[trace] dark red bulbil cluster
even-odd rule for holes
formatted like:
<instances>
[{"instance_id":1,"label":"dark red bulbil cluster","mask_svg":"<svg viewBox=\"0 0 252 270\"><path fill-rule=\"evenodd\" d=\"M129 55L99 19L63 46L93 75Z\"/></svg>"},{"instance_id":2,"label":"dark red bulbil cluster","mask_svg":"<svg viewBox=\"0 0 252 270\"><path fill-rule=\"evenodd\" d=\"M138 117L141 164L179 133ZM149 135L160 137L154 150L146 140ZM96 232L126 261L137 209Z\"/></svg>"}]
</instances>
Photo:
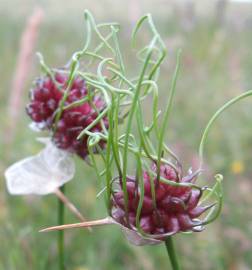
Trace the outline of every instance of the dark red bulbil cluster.
<instances>
[{"instance_id":1,"label":"dark red bulbil cluster","mask_svg":"<svg viewBox=\"0 0 252 270\"><path fill-rule=\"evenodd\" d=\"M53 141L60 149L64 149L70 152L75 153L84 159L88 155L87 142L87 136L83 136L79 141L77 138L81 131L94 121L97 117L99 112L103 110L105 105L102 99L98 96L94 95L92 102L95 108L88 101L76 106L63 110L60 119L55 126L55 117L65 90L66 90L67 86L68 75L62 71L59 71L54 74L54 78L47 76L42 77L37 80L33 89L31 89L30 96L31 101L26 108L28 114L40 129L46 129L53 130ZM64 105L66 106L86 97L87 95L87 88L84 80L80 76L76 76L74 79ZM99 121L90 131L94 132L98 131L102 131L101 123ZM103 120L106 127L108 127L108 122L105 116ZM105 143L101 141L99 146L104 147Z\"/></svg>"},{"instance_id":2,"label":"dark red bulbil cluster","mask_svg":"<svg viewBox=\"0 0 252 270\"><path fill-rule=\"evenodd\" d=\"M194 220L212 206L198 206L199 200L202 194L201 190L190 187L173 186L162 182L157 183L157 179L154 179L155 191L155 198L156 208L154 205L151 193L151 184L150 175L146 172L143 173L144 187L144 198L140 218L140 226L145 233L153 235L172 234L183 231L196 231L200 229L198 220ZM122 225L134 230L136 229L136 216L139 199L140 189L137 185L134 177L128 177L127 180L128 204L128 220L126 217L124 197L121 183L119 186L119 191L114 192L112 200L113 209L112 214L113 218ZM160 175L166 179L176 182L191 182L195 180L195 175L189 175L180 179L175 170L168 165L161 165L160 171ZM151 169L156 172L157 168L154 164Z\"/></svg>"}]
</instances>

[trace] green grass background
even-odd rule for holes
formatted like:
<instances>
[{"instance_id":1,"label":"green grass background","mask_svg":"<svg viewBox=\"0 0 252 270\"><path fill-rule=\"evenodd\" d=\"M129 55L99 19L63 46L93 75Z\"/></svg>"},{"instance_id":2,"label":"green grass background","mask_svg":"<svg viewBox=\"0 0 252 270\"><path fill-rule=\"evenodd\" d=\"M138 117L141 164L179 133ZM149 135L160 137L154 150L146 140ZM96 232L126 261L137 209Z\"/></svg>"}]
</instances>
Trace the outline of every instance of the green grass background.
<instances>
[{"instance_id":1,"label":"green grass background","mask_svg":"<svg viewBox=\"0 0 252 270\"><path fill-rule=\"evenodd\" d=\"M134 67L135 59L131 58L129 42L130 32L132 28L132 18L127 1L65 1L5 0L0 3L0 169L0 270L44 270L57 269L57 233L42 234L37 231L43 227L57 224L57 200L52 194L44 197L29 196L25 197L11 196L7 193L3 173L7 166L20 159L37 152L42 147L35 140L36 134L28 128L29 121L24 109L20 111L20 117L14 142L10 148L6 146L8 119L7 109L14 71L19 49L19 43L27 18L37 4L45 10L45 16L40 30L36 49L42 52L48 64L52 66L63 66L74 52L81 47L84 37L83 12L85 8L89 8L99 22L106 21L118 21L122 24L121 43L124 55L129 68ZM164 39L168 49L168 57L162 68L160 80L160 109L164 107L175 63L175 53L178 48L182 48L182 67L180 72L172 118L167 134L167 141L179 155L186 169L197 162L197 150L202 129L216 109L233 96L252 88L252 45L251 18L243 19L252 7L232 6L225 11L229 21L221 25L216 21L215 1L202 1L197 8L196 26L189 31L185 26L183 9L174 1L139 1L139 13L152 12L157 27ZM211 131L206 150L206 163L207 171L201 179L202 184L213 185L215 173L222 173L224 177L224 208L221 216L214 224L208 225L204 232L197 234L175 236L176 243L183 269L201 270L243 270L252 269L252 195L252 124L252 97L230 109L218 122ZM104 227L95 229L93 233L78 229L66 232L66 269L77 270L142 270L171 269L163 246L147 247L135 247L127 243L118 227ZM96 199L96 195L99 190L94 172L84 163L76 159L78 165L76 178L67 185L67 194L89 219L105 217L106 213L102 199ZM40 73L35 54L22 102L24 107L33 78ZM233 163L238 163L244 167L239 173L233 169ZM66 221L69 223L77 221L66 211Z\"/></svg>"}]
</instances>

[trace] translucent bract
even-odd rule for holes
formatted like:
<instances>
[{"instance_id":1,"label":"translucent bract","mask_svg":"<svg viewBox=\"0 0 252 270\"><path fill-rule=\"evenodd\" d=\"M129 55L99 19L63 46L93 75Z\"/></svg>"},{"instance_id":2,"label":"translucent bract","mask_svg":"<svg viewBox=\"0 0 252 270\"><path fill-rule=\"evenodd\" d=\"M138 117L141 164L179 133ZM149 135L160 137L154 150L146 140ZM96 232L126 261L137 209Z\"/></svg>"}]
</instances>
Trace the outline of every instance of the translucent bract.
<instances>
[{"instance_id":1,"label":"translucent bract","mask_svg":"<svg viewBox=\"0 0 252 270\"><path fill-rule=\"evenodd\" d=\"M5 175L7 183L7 187L10 194L17 195L35 194L40 195L45 195L54 192L58 188L73 178L75 171L75 166L70 154L65 151L61 150L54 146L52 142L46 141L46 146L43 150L36 155L26 158L17 162L12 165L5 171Z\"/></svg>"}]
</instances>

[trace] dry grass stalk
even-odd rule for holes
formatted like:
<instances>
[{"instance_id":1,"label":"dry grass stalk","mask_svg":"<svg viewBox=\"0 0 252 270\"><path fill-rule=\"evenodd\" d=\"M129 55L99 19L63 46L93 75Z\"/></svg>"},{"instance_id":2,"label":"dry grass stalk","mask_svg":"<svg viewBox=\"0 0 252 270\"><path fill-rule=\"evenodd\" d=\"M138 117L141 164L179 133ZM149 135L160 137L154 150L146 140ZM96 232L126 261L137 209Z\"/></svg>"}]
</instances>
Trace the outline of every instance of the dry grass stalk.
<instances>
[{"instance_id":1,"label":"dry grass stalk","mask_svg":"<svg viewBox=\"0 0 252 270\"><path fill-rule=\"evenodd\" d=\"M107 218L97 220L84 222L71 224L61 225L50 227L41 230L38 232L45 232L61 230L76 228L86 228L94 226L99 226L115 224L115 222L109 217L105 217Z\"/></svg>"},{"instance_id":2,"label":"dry grass stalk","mask_svg":"<svg viewBox=\"0 0 252 270\"><path fill-rule=\"evenodd\" d=\"M65 194L61 192L60 189L57 189L55 192L56 195L65 205L81 222L86 222L86 219L85 218L72 202L64 195ZM89 231L92 231L91 227L88 227Z\"/></svg>"},{"instance_id":3,"label":"dry grass stalk","mask_svg":"<svg viewBox=\"0 0 252 270\"><path fill-rule=\"evenodd\" d=\"M34 50L38 35L38 31L42 21L44 14L43 10L40 8L36 8L32 14L28 19L23 33L20 42L20 47L15 71L13 77L13 81L10 96L8 107L9 126L6 139L6 143L10 146L15 136L16 128L19 118L20 112L22 105L23 95L23 91L25 87L25 83L29 75L31 67Z\"/></svg>"}]
</instances>

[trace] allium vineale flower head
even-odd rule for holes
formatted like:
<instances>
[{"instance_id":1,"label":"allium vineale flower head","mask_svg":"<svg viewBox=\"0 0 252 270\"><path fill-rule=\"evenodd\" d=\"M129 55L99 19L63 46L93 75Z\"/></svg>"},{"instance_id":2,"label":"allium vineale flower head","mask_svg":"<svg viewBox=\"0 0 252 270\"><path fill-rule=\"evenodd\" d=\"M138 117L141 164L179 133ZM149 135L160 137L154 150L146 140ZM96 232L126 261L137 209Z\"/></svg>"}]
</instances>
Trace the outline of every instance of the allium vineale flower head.
<instances>
[{"instance_id":1,"label":"allium vineale flower head","mask_svg":"<svg viewBox=\"0 0 252 270\"><path fill-rule=\"evenodd\" d=\"M140 193L144 192L139 220L139 226L144 233L150 237L153 236L159 239L163 239L168 236L179 232L192 231L200 231L204 228L200 224L200 220L196 219L213 205L206 206L198 205L203 192L201 188L195 188L188 186L183 186L173 185L159 181L153 176L157 172L156 164L153 164L151 168L153 175L144 170L143 177L144 189L141 191L136 177L127 177L126 183L128 198L128 204L125 203L124 194L121 180L117 185L119 188L113 192L112 201L112 217L119 223L130 229L137 231L137 211L140 200ZM182 184L192 183L195 182L197 175L192 173L181 178L174 169L169 164L161 164L160 176L175 183ZM153 185L153 193L151 187Z\"/></svg>"},{"instance_id":2,"label":"allium vineale flower head","mask_svg":"<svg viewBox=\"0 0 252 270\"><path fill-rule=\"evenodd\" d=\"M39 129L49 129L52 133L52 140L58 148L63 149L76 154L82 158L85 159L88 154L87 140L88 138L85 134L81 139L77 139L82 130L89 126L97 117L99 113L103 111L105 104L101 97L95 93L94 89L88 89L85 83L85 80L78 75L75 76L71 85L66 99L62 105L61 102L67 89L69 75L63 70L59 70L54 73L52 78L48 75L41 77L35 81L35 85L30 92L30 103L26 106L28 114ZM101 121L100 121L89 130L92 132L102 132L102 128ZM60 109L60 105L64 106L59 118L57 120L57 115ZM102 121L103 121L105 127L108 128L108 122L105 116ZM102 148L105 145L104 141L99 143ZM91 96L90 100L87 98Z\"/></svg>"}]
</instances>

